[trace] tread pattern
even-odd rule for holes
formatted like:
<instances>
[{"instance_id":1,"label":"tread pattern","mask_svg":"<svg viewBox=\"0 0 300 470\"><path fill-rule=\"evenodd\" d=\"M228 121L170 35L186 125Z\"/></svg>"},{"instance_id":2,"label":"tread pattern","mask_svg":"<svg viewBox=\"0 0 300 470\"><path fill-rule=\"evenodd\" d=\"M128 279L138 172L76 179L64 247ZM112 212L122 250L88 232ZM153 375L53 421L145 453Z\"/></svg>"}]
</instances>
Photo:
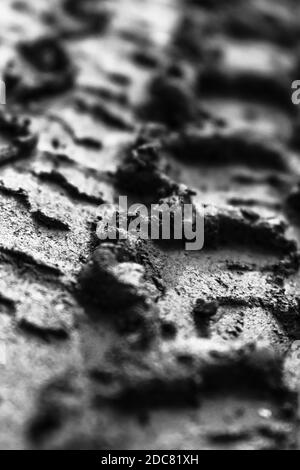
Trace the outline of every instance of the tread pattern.
<instances>
[{"instance_id":1,"label":"tread pattern","mask_svg":"<svg viewBox=\"0 0 300 470\"><path fill-rule=\"evenodd\" d=\"M300 113L291 102L291 82L299 77L300 9L297 0L239 0L58 0L22 1L2 0L0 72L7 85L7 105L0 110L0 343L5 345L7 363L1 367L0 400L0 448L10 449L299 449L298 408L300 351L299 246L300 171L298 134ZM205 249L198 253L186 252L179 243L145 242L130 237L126 242L100 242L96 236L99 204L112 202L125 193L132 202L190 202L205 209Z\"/></svg>"}]
</instances>

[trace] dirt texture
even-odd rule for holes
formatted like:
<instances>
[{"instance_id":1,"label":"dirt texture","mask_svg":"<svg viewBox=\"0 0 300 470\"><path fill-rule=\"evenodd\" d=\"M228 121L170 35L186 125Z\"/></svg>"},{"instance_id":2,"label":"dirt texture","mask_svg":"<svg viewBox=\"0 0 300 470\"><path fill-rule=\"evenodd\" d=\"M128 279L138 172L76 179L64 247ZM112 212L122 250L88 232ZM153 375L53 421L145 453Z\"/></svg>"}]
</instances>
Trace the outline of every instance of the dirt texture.
<instances>
[{"instance_id":1,"label":"dirt texture","mask_svg":"<svg viewBox=\"0 0 300 470\"><path fill-rule=\"evenodd\" d=\"M7 88L7 104L0 109L0 341L6 348L6 364L0 366L0 449L299 449L300 334L299 255L300 227L300 165L299 148L300 110L291 103L291 82L300 78L300 6L297 0L40 0L1 0L0 31L0 71ZM200 252L185 251L183 243L142 240L130 236L127 241L100 241L96 235L100 203L116 203L120 195L127 195L131 203L188 202L205 211L205 247Z\"/></svg>"}]
</instances>

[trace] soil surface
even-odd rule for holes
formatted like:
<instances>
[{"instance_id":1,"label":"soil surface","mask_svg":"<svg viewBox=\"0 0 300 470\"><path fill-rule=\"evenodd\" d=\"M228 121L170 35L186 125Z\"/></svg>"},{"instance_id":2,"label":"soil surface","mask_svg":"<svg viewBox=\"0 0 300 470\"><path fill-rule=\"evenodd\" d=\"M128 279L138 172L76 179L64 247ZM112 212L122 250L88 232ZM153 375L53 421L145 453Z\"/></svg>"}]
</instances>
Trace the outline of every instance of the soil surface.
<instances>
[{"instance_id":1,"label":"soil surface","mask_svg":"<svg viewBox=\"0 0 300 470\"><path fill-rule=\"evenodd\" d=\"M51 0L1 0L0 31L0 70L7 89L7 104L0 109L0 344L7 359L0 367L0 449L299 449L300 312L299 279L300 204L299 109L291 103L291 82L300 78L300 6L297 0ZM141 240L131 237L126 241L100 241L96 235L100 203L117 203L119 195L127 195L131 203L188 202L205 212L205 247L200 252L185 251L183 243Z\"/></svg>"}]
</instances>

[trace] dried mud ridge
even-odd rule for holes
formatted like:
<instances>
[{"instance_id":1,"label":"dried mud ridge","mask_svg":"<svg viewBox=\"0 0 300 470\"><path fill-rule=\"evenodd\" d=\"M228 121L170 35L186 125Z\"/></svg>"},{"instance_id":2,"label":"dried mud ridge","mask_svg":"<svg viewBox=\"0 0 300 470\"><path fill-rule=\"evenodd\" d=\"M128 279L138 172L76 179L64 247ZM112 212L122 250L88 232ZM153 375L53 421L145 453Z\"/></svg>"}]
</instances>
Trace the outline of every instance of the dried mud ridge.
<instances>
[{"instance_id":1,"label":"dried mud ridge","mask_svg":"<svg viewBox=\"0 0 300 470\"><path fill-rule=\"evenodd\" d=\"M1 31L1 74L7 85L7 105L0 110L0 340L6 347L7 364L1 368L0 399L0 447L4 449L299 449L299 385L300 375L299 216L300 200L299 113L290 101L290 83L299 77L300 10L296 1L265 1L56 0L35 2L2 0ZM191 204L205 208L205 249L199 253L185 252L183 242L141 242L131 235L126 242L98 242L95 229L102 215L96 210L102 202L116 203L119 195L128 195L130 202Z\"/></svg>"}]
</instances>

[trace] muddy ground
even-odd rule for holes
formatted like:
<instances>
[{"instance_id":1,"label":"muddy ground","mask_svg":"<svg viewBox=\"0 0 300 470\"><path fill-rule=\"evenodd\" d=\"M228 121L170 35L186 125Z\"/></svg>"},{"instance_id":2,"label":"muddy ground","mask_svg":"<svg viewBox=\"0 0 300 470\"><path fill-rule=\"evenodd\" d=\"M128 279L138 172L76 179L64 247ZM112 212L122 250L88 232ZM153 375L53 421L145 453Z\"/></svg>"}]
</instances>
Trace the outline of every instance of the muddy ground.
<instances>
[{"instance_id":1,"label":"muddy ground","mask_svg":"<svg viewBox=\"0 0 300 470\"><path fill-rule=\"evenodd\" d=\"M0 336L3 363L0 367L0 449L299 449L298 408L300 351L299 244L300 210L299 108L291 102L291 82L300 78L300 9L298 1L256 0L38 0L1 0L0 29L0 71L6 86L7 102L0 110ZM120 195L127 195L131 203L188 203L205 210L205 247L199 252L186 251L182 243L139 240L131 236L127 241L99 241L96 235L100 203L115 203Z\"/></svg>"}]
</instances>

